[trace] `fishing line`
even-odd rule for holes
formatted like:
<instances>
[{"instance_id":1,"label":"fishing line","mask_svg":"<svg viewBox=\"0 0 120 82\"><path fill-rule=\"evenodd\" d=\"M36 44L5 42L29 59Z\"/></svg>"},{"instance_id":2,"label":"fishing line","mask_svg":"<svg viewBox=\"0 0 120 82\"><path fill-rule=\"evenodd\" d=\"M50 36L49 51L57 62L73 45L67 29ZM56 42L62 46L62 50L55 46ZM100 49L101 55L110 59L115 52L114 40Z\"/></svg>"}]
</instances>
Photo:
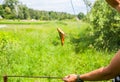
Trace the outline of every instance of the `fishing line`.
<instances>
[{"instance_id":1,"label":"fishing line","mask_svg":"<svg viewBox=\"0 0 120 82\"><path fill-rule=\"evenodd\" d=\"M74 6L72 0L70 0L73 11L73 12L75 16L75 11Z\"/></svg>"}]
</instances>

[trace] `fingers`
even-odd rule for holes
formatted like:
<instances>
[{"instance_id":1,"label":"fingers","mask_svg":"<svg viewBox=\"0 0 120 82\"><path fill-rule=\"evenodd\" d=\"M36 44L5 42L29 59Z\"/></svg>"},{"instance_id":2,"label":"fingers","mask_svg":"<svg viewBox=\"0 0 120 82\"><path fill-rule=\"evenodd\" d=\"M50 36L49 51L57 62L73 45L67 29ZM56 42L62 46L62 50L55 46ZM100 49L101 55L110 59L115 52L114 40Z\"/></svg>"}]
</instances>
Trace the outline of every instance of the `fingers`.
<instances>
[{"instance_id":1,"label":"fingers","mask_svg":"<svg viewBox=\"0 0 120 82\"><path fill-rule=\"evenodd\" d=\"M68 82L68 80L70 76L69 74L67 77L66 75L63 79L64 82Z\"/></svg>"},{"instance_id":2,"label":"fingers","mask_svg":"<svg viewBox=\"0 0 120 82\"><path fill-rule=\"evenodd\" d=\"M77 78L77 75L73 74L67 76L66 75L63 79L64 82L75 82Z\"/></svg>"}]
</instances>

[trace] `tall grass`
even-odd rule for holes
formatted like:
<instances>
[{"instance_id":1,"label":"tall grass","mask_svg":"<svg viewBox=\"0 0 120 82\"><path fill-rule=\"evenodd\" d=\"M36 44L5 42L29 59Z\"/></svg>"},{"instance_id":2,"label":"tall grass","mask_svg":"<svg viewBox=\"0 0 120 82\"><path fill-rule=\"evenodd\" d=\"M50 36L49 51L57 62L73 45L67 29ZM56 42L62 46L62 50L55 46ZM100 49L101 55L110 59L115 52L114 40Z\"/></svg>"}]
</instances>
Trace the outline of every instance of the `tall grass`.
<instances>
[{"instance_id":1,"label":"tall grass","mask_svg":"<svg viewBox=\"0 0 120 82\"><path fill-rule=\"evenodd\" d=\"M79 34L83 31L81 31L86 25L80 22L71 21L67 22L63 21L53 21L43 24L36 24L38 25L33 24L29 25L30 24L24 25L17 25L11 24L13 25L7 25L7 27L3 28L0 29L0 63L0 75L17 75L44 76L58 76L62 77L68 74L74 73L79 74L85 73L100 67L105 66L109 63L111 58L113 55L112 53L110 54L106 52L98 52L93 49L87 49L83 52L76 53L75 50L75 45L72 44L71 39L71 35L78 38ZM65 42L64 46L61 46L59 37L56 28L57 28L59 27L65 31L66 35ZM34 82L38 79L31 80L31 81L27 79L19 79L13 78L8 80L10 81L8 82ZM2 78L1 76L0 81L2 82ZM78 46L82 46L82 43L81 45Z\"/></svg>"}]
</instances>

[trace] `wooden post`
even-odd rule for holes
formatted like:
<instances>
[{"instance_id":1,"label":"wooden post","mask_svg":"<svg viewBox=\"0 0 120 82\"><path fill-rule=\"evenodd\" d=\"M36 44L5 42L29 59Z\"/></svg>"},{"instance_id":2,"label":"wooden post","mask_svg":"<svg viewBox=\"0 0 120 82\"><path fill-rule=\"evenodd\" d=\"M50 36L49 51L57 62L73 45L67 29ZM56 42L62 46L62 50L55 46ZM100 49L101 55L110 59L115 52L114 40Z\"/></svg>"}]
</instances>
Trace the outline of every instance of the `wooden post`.
<instances>
[{"instance_id":1,"label":"wooden post","mask_svg":"<svg viewBox=\"0 0 120 82\"><path fill-rule=\"evenodd\" d=\"M6 74L4 77L3 75L3 78L4 82L7 82L8 78Z\"/></svg>"}]
</instances>

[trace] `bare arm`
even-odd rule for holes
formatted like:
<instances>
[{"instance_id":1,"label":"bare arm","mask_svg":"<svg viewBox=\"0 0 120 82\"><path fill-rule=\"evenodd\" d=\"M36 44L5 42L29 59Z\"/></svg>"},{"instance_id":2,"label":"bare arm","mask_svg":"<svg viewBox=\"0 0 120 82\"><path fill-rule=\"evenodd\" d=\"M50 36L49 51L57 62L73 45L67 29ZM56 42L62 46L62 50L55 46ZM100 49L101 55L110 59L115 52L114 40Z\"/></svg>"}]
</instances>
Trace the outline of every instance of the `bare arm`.
<instances>
[{"instance_id":1,"label":"bare arm","mask_svg":"<svg viewBox=\"0 0 120 82\"><path fill-rule=\"evenodd\" d=\"M106 0L106 2L114 8L119 12L120 12L120 0Z\"/></svg>"},{"instance_id":2,"label":"bare arm","mask_svg":"<svg viewBox=\"0 0 120 82\"><path fill-rule=\"evenodd\" d=\"M111 79L120 74L120 49L113 58L108 66L101 68L95 70L85 74L80 75L80 78L85 81L91 81L106 80ZM77 78L77 75L73 74L66 76L63 80L66 82L75 82Z\"/></svg>"},{"instance_id":3,"label":"bare arm","mask_svg":"<svg viewBox=\"0 0 120 82\"><path fill-rule=\"evenodd\" d=\"M88 73L81 75L80 78L84 80L90 80L88 81L93 80L104 80L111 79L120 74L120 49L113 58L108 66L98 69Z\"/></svg>"}]
</instances>

